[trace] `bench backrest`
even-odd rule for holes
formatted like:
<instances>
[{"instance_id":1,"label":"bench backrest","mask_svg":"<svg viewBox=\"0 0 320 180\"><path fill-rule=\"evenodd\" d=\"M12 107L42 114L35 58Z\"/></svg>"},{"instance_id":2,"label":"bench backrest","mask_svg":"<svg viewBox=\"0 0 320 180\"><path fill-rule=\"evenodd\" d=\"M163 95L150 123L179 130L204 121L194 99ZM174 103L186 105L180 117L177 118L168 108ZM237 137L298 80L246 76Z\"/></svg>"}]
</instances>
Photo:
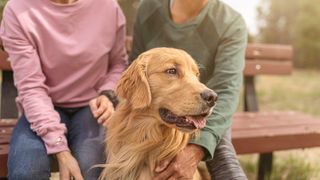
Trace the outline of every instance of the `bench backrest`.
<instances>
[{"instance_id":1,"label":"bench backrest","mask_svg":"<svg viewBox=\"0 0 320 180\"><path fill-rule=\"evenodd\" d=\"M245 81L244 88L244 95L245 111L258 111L258 105L255 88L254 80L254 76L263 74L268 75L283 75L290 74L292 70L292 57L293 51L291 46L285 45L261 44L248 44L246 51L246 66L244 71ZM16 89L13 84L13 77L9 63L7 61L8 55L4 51L0 50L0 70L2 70L1 97L1 103L0 118L16 118L18 114L15 103L15 98L17 95Z\"/></svg>"},{"instance_id":2,"label":"bench backrest","mask_svg":"<svg viewBox=\"0 0 320 180\"><path fill-rule=\"evenodd\" d=\"M246 51L246 67L244 73L245 76L252 76L261 74L272 75L284 75L292 73L292 64L293 50L291 46L287 45L264 44L248 44Z\"/></svg>"},{"instance_id":3,"label":"bench backrest","mask_svg":"<svg viewBox=\"0 0 320 180\"><path fill-rule=\"evenodd\" d=\"M244 111L248 111L255 112L259 110L257 97L256 94L254 77L257 75L287 75L291 74L293 67L292 56L293 58L293 50L292 46L288 45L263 44L262 44L248 44L246 51L246 66L244 72L245 80L244 87Z\"/></svg>"}]
</instances>

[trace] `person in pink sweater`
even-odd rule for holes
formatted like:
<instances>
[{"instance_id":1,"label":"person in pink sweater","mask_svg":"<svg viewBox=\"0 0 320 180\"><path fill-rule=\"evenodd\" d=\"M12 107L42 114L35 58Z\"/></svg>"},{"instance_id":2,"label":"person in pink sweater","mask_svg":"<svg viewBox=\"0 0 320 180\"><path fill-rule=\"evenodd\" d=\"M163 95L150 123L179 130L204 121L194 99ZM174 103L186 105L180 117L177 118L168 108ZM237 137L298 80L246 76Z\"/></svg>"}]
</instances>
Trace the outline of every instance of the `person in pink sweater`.
<instances>
[{"instance_id":1,"label":"person in pink sweater","mask_svg":"<svg viewBox=\"0 0 320 180\"><path fill-rule=\"evenodd\" d=\"M120 76L127 65L127 57L125 47L125 19L121 10L115 0L9 0L5 8L1 25L0 36L7 51L14 74L14 79L18 92L17 102L22 114L14 130L10 144L10 149L8 163L8 179L20 179L27 180L50 179L50 163L52 155L57 158L60 172L60 179L97 179L100 173L100 169L91 166L105 162L104 153L104 130L108 119L114 110L114 96L113 91Z\"/></svg>"}]
</instances>

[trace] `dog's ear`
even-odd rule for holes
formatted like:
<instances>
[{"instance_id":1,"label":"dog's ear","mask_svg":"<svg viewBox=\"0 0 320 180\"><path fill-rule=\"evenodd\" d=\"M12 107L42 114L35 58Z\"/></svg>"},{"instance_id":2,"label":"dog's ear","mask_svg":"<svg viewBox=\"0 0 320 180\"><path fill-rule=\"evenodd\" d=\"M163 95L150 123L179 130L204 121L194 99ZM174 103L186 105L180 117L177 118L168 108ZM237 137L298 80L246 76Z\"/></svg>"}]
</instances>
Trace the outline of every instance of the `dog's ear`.
<instances>
[{"instance_id":1,"label":"dog's ear","mask_svg":"<svg viewBox=\"0 0 320 180\"><path fill-rule=\"evenodd\" d=\"M119 97L125 99L131 103L133 109L141 109L149 106L151 102L151 94L149 84L147 78L147 63L146 59L144 55L140 55L137 59L133 61L133 62L123 74L120 80L116 89L116 92Z\"/></svg>"}]
</instances>

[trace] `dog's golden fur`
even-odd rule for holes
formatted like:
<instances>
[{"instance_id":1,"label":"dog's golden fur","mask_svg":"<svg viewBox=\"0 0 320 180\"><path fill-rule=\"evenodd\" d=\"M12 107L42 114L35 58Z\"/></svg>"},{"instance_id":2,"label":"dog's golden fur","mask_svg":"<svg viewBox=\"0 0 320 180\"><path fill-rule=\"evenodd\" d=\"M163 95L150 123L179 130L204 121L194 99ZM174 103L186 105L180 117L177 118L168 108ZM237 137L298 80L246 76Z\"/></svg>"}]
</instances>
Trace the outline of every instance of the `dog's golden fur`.
<instances>
[{"instance_id":1,"label":"dog's golden fur","mask_svg":"<svg viewBox=\"0 0 320 180\"><path fill-rule=\"evenodd\" d=\"M200 92L208 88L198 81L199 73L197 65L191 57L183 51L169 48L157 48L148 51L139 56L123 74L117 86L116 92L122 101L115 112L109 120L107 135L107 163L101 175L101 179L120 180L135 180L139 179L146 180L151 179L155 176L154 169L159 162L165 159L173 159L187 144L190 138L197 130L184 129L173 124L166 123L159 115L159 109L165 107L179 116L183 116L193 114L200 114L203 110L204 104L199 96ZM194 177L198 179L199 175ZM176 69L176 74L173 73Z\"/></svg>"}]
</instances>

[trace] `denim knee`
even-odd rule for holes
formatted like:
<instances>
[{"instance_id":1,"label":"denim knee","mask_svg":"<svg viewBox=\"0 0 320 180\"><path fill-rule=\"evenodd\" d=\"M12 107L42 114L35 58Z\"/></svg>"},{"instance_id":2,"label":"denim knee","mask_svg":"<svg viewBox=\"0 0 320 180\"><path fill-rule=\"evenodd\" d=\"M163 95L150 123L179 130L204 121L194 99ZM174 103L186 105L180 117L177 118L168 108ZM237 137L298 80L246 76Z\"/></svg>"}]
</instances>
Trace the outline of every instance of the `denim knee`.
<instances>
[{"instance_id":1,"label":"denim knee","mask_svg":"<svg viewBox=\"0 0 320 180\"><path fill-rule=\"evenodd\" d=\"M97 140L101 138L97 137L96 138L90 139L86 139L84 143L81 147L75 148L76 150L73 151L74 155L78 162L83 176L86 180L97 180L100 175L102 169L94 166L99 165L105 163L105 145L99 140Z\"/></svg>"},{"instance_id":2,"label":"denim knee","mask_svg":"<svg viewBox=\"0 0 320 180\"><path fill-rule=\"evenodd\" d=\"M40 137L39 137L30 129L30 125L25 116L22 116L15 127L10 141L10 147L8 159L8 176L10 180L42 180L49 179L50 175L50 161L49 157L46 152L44 144Z\"/></svg>"},{"instance_id":3,"label":"denim knee","mask_svg":"<svg viewBox=\"0 0 320 180\"><path fill-rule=\"evenodd\" d=\"M26 151L25 153L21 153L21 155L15 154L16 155L10 154L9 153L8 170L8 178L11 180L48 180L50 177L50 162L48 157L46 154L42 155L36 154L34 151L30 153L30 151ZM16 157L11 157L14 156Z\"/></svg>"},{"instance_id":4,"label":"denim knee","mask_svg":"<svg viewBox=\"0 0 320 180\"><path fill-rule=\"evenodd\" d=\"M105 128L98 124L96 119L92 115L90 108L86 107L87 108L83 108L74 114L69 122L67 122L69 129L67 137L70 149L74 156L77 160L79 164L83 177L87 180L92 180L90 179L96 180L99 176L102 168L94 168L95 165L101 164L105 163L105 146L104 142L105 138Z\"/></svg>"}]
</instances>

